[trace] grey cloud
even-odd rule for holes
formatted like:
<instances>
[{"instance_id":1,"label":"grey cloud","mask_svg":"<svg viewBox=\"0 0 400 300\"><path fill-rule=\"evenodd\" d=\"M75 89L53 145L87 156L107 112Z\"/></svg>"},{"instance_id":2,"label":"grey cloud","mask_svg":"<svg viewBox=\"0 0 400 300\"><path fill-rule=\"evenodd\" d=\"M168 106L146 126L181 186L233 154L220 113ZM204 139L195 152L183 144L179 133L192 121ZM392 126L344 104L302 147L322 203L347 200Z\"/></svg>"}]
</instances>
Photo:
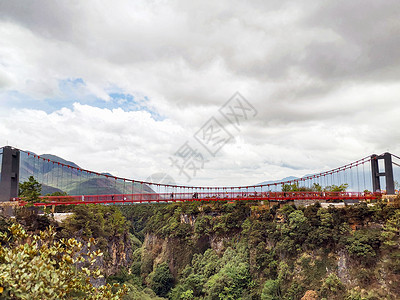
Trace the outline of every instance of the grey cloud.
<instances>
[{"instance_id":1,"label":"grey cloud","mask_svg":"<svg viewBox=\"0 0 400 300\"><path fill-rule=\"evenodd\" d=\"M42 35L47 38L57 39L62 40L71 37L75 26L81 18L79 15L79 9L74 9L73 3L78 4L80 1L73 1L70 3L59 1L43 1L39 0L33 1L16 0L14 1L0 0L0 19L6 20L10 22L16 22L29 29Z\"/></svg>"},{"instance_id":2,"label":"grey cloud","mask_svg":"<svg viewBox=\"0 0 400 300\"><path fill-rule=\"evenodd\" d=\"M356 80L390 80L400 75L400 59L398 52L400 45L400 22L398 17L400 13L400 3L395 0L375 1L371 0L363 1L334 1L321 3L319 8L304 21L304 25L311 27L318 27L328 29L335 32L341 39L335 43L316 42L309 46L308 54L303 63L304 68L313 74L327 79L338 78L345 80L351 79Z\"/></svg>"},{"instance_id":3,"label":"grey cloud","mask_svg":"<svg viewBox=\"0 0 400 300\"><path fill-rule=\"evenodd\" d=\"M88 137L95 135L94 142L100 145L106 130L107 143L100 146L110 152L114 144L124 141L126 150L132 152L144 171L147 165L161 166L160 161L170 154L163 152L165 148L175 148L204 124L235 91L241 92L258 111L257 117L246 122L227 147L238 147L237 153L225 150L203 175L206 179L222 173L237 174L240 167L251 165L255 168L271 166L273 172L281 172L275 162L284 161L288 166L305 167L304 156L312 166L334 164L340 159L357 158L370 148L380 149L380 144L396 145L391 137L398 137L387 128L398 128L398 108L392 95L398 94L399 57L399 1L326 1L319 3L312 1L181 1L163 2L117 1L113 2L81 1L0 1L1 40L8 46L2 53L0 72L13 80L12 89L30 96L40 94L37 98L50 99L58 92L57 80L82 78L87 85L87 92L107 100L107 88L115 86L126 93L149 96L149 104L174 123L174 132L164 131L158 139L169 147L161 147L147 136L153 132L134 132L134 138L123 122L113 123L106 116L103 121L87 119L85 123ZM377 111L385 124L378 130L371 130L374 126L372 118ZM0 75L0 84L5 92L9 91L9 83ZM36 138L50 145L55 144L49 136ZM91 152L90 138L79 137ZM82 117L78 111L73 111L77 125ZM77 145L71 140L64 148L71 149ZM121 132L121 136L111 143L115 132ZM267 164L261 163L267 156L272 157ZM32 123L43 125L32 116ZM155 126L154 131L162 130L162 126ZM84 113L86 120L90 114Z\"/></svg>"}]
</instances>

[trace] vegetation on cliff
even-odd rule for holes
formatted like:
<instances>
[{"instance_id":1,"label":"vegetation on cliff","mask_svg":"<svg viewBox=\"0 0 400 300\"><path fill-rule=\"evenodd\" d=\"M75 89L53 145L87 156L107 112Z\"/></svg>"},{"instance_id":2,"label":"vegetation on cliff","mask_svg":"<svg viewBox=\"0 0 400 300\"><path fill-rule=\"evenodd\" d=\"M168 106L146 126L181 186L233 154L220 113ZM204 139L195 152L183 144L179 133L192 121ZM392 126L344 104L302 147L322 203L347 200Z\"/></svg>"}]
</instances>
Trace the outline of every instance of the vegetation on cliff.
<instances>
[{"instance_id":1,"label":"vegetation on cliff","mask_svg":"<svg viewBox=\"0 0 400 300\"><path fill-rule=\"evenodd\" d=\"M102 276L99 269L91 267L102 254L99 250L93 250L94 239L90 239L85 245L73 238L57 240L55 237L56 233L52 227L45 231L41 231L37 234L27 233L20 224L13 223L0 233L0 299L7 299L119 299L126 291L126 286L116 292L112 292L112 286L108 284L97 288L90 281Z\"/></svg>"},{"instance_id":2,"label":"vegetation on cliff","mask_svg":"<svg viewBox=\"0 0 400 300\"><path fill-rule=\"evenodd\" d=\"M81 280L84 284L89 277L93 285L86 288L94 289L93 296L105 289L114 296L126 292L124 299L263 299L397 299L400 294L400 288L397 283L400 278L400 204L398 199L393 203L378 202L370 204L362 203L342 208L322 207L319 203L306 207L297 207L293 205L273 205L256 202L230 202L225 201L112 206L100 205L79 205L69 209L75 214L61 224L27 210L18 213L15 221L1 220L0 225L3 239L2 251L13 253L17 249L36 249L31 237L15 244L3 240L9 237L9 227L22 225L34 235L50 225L57 226L50 230L52 242L40 242L40 245L60 245L72 237L79 244L91 243L92 251L100 251L105 254L96 258L91 270L99 269L110 285L104 287L105 281L96 281L82 269L83 265L75 265L75 272L83 271ZM47 280L45 274L35 277L38 282ZM53 264L55 274L60 271L59 263ZM6 293L17 295L8 285ZM30 259L34 260L39 252L35 253ZM28 275L35 271L27 268ZM114 283L120 286L109 289ZM90 247L82 247L84 253ZM3 290L6 283L2 280ZM15 264L13 270L19 269ZM95 246L92 237L97 241Z\"/></svg>"},{"instance_id":3,"label":"vegetation on cliff","mask_svg":"<svg viewBox=\"0 0 400 300\"><path fill-rule=\"evenodd\" d=\"M121 207L124 214L131 222L131 230L143 239L140 274L143 282L151 287L151 279L159 264L167 263L175 281L175 285L168 294L169 299L301 299L308 290L308 295L317 294L319 299L396 299L400 293L397 282L400 278L400 256L399 239L400 205L379 203L369 206L364 203L343 208L323 208L318 204L297 208L292 205L267 207L256 203L236 203L216 202L214 203L186 203L162 205L148 205ZM170 252L167 248L180 250Z\"/></svg>"}]
</instances>

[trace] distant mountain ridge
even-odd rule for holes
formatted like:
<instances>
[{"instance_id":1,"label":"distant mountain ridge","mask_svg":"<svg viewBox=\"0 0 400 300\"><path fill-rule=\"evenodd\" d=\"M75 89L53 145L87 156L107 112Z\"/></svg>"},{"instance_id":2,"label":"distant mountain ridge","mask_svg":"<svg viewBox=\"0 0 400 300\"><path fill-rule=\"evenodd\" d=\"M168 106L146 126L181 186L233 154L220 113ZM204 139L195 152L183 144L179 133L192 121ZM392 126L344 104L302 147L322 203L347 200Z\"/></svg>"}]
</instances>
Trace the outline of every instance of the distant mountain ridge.
<instances>
[{"instance_id":1,"label":"distant mountain ridge","mask_svg":"<svg viewBox=\"0 0 400 300\"><path fill-rule=\"evenodd\" d=\"M42 195L51 194L55 192L65 192L71 195L100 195L121 194L142 193L140 192L151 193L155 192L147 185L140 185L140 183L133 183L120 182L104 176L78 171L81 167L75 163L64 159L58 156L51 154L43 154L39 156L47 160L38 160L36 154L30 151L26 151L32 155L21 155L20 172L20 182L26 181L30 176L34 176L37 181L42 184ZM63 167L53 162L60 163L74 167L75 169ZM100 173L112 177L114 176L109 173Z\"/></svg>"},{"instance_id":2,"label":"distant mountain ridge","mask_svg":"<svg viewBox=\"0 0 400 300\"><path fill-rule=\"evenodd\" d=\"M72 166L76 168L81 168L78 165L71 161L68 161L58 156L50 154L41 154L40 157L61 163Z\"/></svg>"},{"instance_id":3,"label":"distant mountain ridge","mask_svg":"<svg viewBox=\"0 0 400 300\"><path fill-rule=\"evenodd\" d=\"M292 181L298 179L299 179L299 177L289 176L290 177L286 177L280 180L265 181L258 184L259 185L266 185L271 184L278 183L286 181Z\"/></svg>"}]
</instances>

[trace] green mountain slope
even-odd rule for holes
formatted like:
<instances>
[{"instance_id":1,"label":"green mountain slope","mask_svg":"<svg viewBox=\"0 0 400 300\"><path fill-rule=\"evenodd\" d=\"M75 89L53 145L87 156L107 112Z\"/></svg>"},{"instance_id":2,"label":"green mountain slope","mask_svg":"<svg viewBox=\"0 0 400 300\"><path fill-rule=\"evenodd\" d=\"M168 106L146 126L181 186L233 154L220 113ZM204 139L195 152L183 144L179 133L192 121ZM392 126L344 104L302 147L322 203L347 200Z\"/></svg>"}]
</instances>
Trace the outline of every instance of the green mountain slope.
<instances>
[{"instance_id":1,"label":"green mountain slope","mask_svg":"<svg viewBox=\"0 0 400 300\"><path fill-rule=\"evenodd\" d=\"M34 158L35 153L29 152L33 155L22 155L20 165L20 182L26 181L30 176L34 176L37 181L42 184L42 194L44 195L56 192L66 192L70 195L97 195L142 193L140 192L151 193L155 192L149 186L138 183L128 183L101 175L112 176L110 173L99 175L93 174L71 168L62 167L61 164L67 165L81 169L78 165L72 162L51 154L39 155L46 160Z\"/></svg>"}]
</instances>

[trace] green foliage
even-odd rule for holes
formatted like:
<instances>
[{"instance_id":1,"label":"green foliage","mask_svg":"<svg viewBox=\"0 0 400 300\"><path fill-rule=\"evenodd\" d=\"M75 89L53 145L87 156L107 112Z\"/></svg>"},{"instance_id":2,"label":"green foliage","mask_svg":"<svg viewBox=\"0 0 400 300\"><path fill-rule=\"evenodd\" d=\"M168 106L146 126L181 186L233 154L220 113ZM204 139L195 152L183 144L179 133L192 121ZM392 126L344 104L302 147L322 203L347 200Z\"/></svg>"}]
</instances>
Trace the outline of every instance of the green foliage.
<instances>
[{"instance_id":1,"label":"green foliage","mask_svg":"<svg viewBox=\"0 0 400 300\"><path fill-rule=\"evenodd\" d=\"M292 184L283 184L282 187L282 192L299 192L312 191L312 188L307 187L303 186L299 186L299 184L300 183L296 182Z\"/></svg>"},{"instance_id":2,"label":"green foliage","mask_svg":"<svg viewBox=\"0 0 400 300\"><path fill-rule=\"evenodd\" d=\"M317 192L322 191L322 187L318 184L317 183L313 183L313 185L310 189L310 187L301 186L300 187L298 182L296 182L292 184L283 184L282 187L282 192L302 192L313 191Z\"/></svg>"},{"instance_id":3,"label":"green foliage","mask_svg":"<svg viewBox=\"0 0 400 300\"><path fill-rule=\"evenodd\" d=\"M318 218L319 216L320 222L320 226L323 227L328 228L332 228L334 223L333 215L326 210L327 209L320 208L317 213Z\"/></svg>"},{"instance_id":4,"label":"green foliage","mask_svg":"<svg viewBox=\"0 0 400 300\"><path fill-rule=\"evenodd\" d=\"M164 205L158 205L152 209L147 209L152 213L145 217L139 217L132 210L126 209L124 213L128 219L133 219L132 223L136 224L140 220L146 219L145 225L141 232L151 232L156 234L161 237L170 237L182 239L189 238L193 232L199 235L210 235L214 234L223 235L234 230L240 230L242 224L250 214L251 208L245 203L238 202L232 203L228 203L225 201L218 201L211 209L209 205L205 206L205 211L201 213L201 203L196 202L183 204L179 203ZM192 221L196 220L193 226L181 220L186 217L191 215ZM218 218L210 216L211 213L218 214Z\"/></svg>"},{"instance_id":5,"label":"green foliage","mask_svg":"<svg viewBox=\"0 0 400 300\"><path fill-rule=\"evenodd\" d=\"M139 286L141 285L141 282L139 277L134 274L130 273L126 268L122 268L115 274L111 275L107 278L107 282L112 283L117 283L122 284L127 282L134 283Z\"/></svg>"},{"instance_id":6,"label":"green foliage","mask_svg":"<svg viewBox=\"0 0 400 300\"><path fill-rule=\"evenodd\" d=\"M80 231L81 237L85 238L94 237L98 242L98 246L105 251L107 250L108 239L109 240L118 236L122 236L128 229L128 223L118 208L114 206L96 205L79 205L74 208L74 215L63 223L64 229L61 235L64 236L71 236Z\"/></svg>"},{"instance_id":7,"label":"green foliage","mask_svg":"<svg viewBox=\"0 0 400 300\"><path fill-rule=\"evenodd\" d=\"M198 254L194 255L191 266L184 269L182 273L180 283L170 292L170 299L183 299L186 295L186 291L192 291L189 293L195 297L204 297L204 299L241 299L249 293L249 287L251 288L253 284L250 273L250 269L247 256L245 249L237 249L227 248L222 258L219 258L213 250L209 249L203 254Z\"/></svg>"},{"instance_id":8,"label":"green foliage","mask_svg":"<svg viewBox=\"0 0 400 300\"><path fill-rule=\"evenodd\" d=\"M387 221L384 227L384 229L382 233L382 236L384 240L384 244L389 247L392 248L397 248L395 247L396 245L397 247L400 236L400 211L396 211L396 213L389 219Z\"/></svg>"},{"instance_id":9,"label":"green foliage","mask_svg":"<svg viewBox=\"0 0 400 300\"><path fill-rule=\"evenodd\" d=\"M321 295L330 299L343 299L341 295L342 295L345 289L345 287L338 277L335 273L330 273L325 279L322 284L321 289Z\"/></svg>"},{"instance_id":10,"label":"green foliage","mask_svg":"<svg viewBox=\"0 0 400 300\"><path fill-rule=\"evenodd\" d=\"M153 211L151 216L149 216L148 220L144 229L145 232L152 232L156 234L161 237L174 237L184 239L189 236L192 231L190 225L185 223L181 222L181 217L185 212L185 208L192 212L198 208L190 208L186 205L187 206L181 206L178 204L171 204L169 205L160 205Z\"/></svg>"},{"instance_id":11,"label":"green foliage","mask_svg":"<svg viewBox=\"0 0 400 300\"><path fill-rule=\"evenodd\" d=\"M304 213L300 210L295 210L289 214L287 218L287 222L284 223L279 226L278 227L281 237L276 246L278 252L289 255L294 255L302 251L302 245L307 238L310 229L310 225L308 219L304 215Z\"/></svg>"},{"instance_id":12,"label":"green foliage","mask_svg":"<svg viewBox=\"0 0 400 300\"><path fill-rule=\"evenodd\" d=\"M171 299L181 299L183 293L188 290L192 290L194 297L204 296L204 286L209 278L220 270L221 266L221 262L217 254L213 250L209 249L202 254L194 254L192 261L191 266L188 266L182 271L180 283L171 291L170 296Z\"/></svg>"},{"instance_id":13,"label":"green foliage","mask_svg":"<svg viewBox=\"0 0 400 300\"><path fill-rule=\"evenodd\" d=\"M174 279L171 273L167 264L168 263L163 263L159 265L158 265L155 271L155 273L152 279L151 286L152 290L159 296L165 297L173 286L174 282Z\"/></svg>"},{"instance_id":14,"label":"green foliage","mask_svg":"<svg viewBox=\"0 0 400 300\"><path fill-rule=\"evenodd\" d=\"M123 296L122 300L165 300L165 298L158 297L152 290L148 288L144 288L144 289L137 285L129 281L125 283L125 284L127 291L125 296Z\"/></svg>"},{"instance_id":15,"label":"green foliage","mask_svg":"<svg viewBox=\"0 0 400 300\"><path fill-rule=\"evenodd\" d=\"M0 215L0 233L4 233L8 231L9 226L12 224L11 220L5 217Z\"/></svg>"},{"instance_id":16,"label":"green foliage","mask_svg":"<svg viewBox=\"0 0 400 300\"><path fill-rule=\"evenodd\" d=\"M360 203L360 204L345 208L346 216L349 219L354 223L358 224L363 225L368 222L371 218L373 213L373 210L368 207L366 203Z\"/></svg>"},{"instance_id":17,"label":"green foliage","mask_svg":"<svg viewBox=\"0 0 400 300\"><path fill-rule=\"evenodd\" d=\"M366 286L375 279L373 272L368 271L380 257L382 241L392 241L393 247L398 245L396 208L392 208L379 204L375 207L369 207L365 204L355 205L340 209L332 207L324 208L318 203L305 208L297 208L292 205L285 205L279 209L275 208L268 210L255 210L258 215L251 215L245 206L234 203L219 202L214 205L208 203L206 212L197 206L191 209L195 212L194 225L189 227L184 238L188 244L190 235L193 239L222 237L227 240L226 245L230 245L220 258L210 249L201 254L194 254L191 264L184 268L177 279L177 284L169 294L170 299L244 299L248 297L262 297L266 299L300 299L307 289L317 290L329 299L341 299L345 298L344 285L330 272L337 267L336 252L345 249L352 259L350 267L359 270L354 277L360 284ZM154 215L148 219L153 227L147 227L150 233L154 229L163 236L178 237L171 229L180 227L181 216L190 217L187 213L188 208L175 205L167 205L154 211ZM366 227L371 221L380 222L388 216L392 218L385 226L384 235L379 228L373 229ZM363 226L361 230L353 231L349 225ZM309 256L298 260L303 253L312 253L313 257ZM240 244L247 245L241 251ZM385 247L391 247L386 242Z\"/></svg>"},{"instance_id":18,"label":"green foliage","mask_svg":"<svg viewBox=\"0 0 400 300\"><path fill-rule=\"evenodd\" d=\"M240 202L236 202L232 203L227 203L221 207L221 217L213 219L213 225L212 232L219 235L223 235L229 232L240 230L243 222L250 214L250 210L248 206Z\"/></svg>"},{"instance_id":19,"label":"green foliage","mask_svg":"<svg viewBox=\"0 0 400 300\"><path fill-rule=\"evenodd\" d=\"M293 205L286 205L288 204L284 205L280 210L279 208L279 213L283 215L286 220L290 214L296 210L296 207Z\"/></svg>"},{"instance_id":20,"label":"green foliage","mask_svg":"<svg viewBox=\"0 0 400 300\"><path fill-rule=\"evenodd\" d=\"M337 269L338 252L351 255L347 267L351 272L352 279L365 289L382 278L377 270L383 264L388 277L400 273L399 227L400 220L399 207L380 203L370 206L363 204L338 209L333 207L322 208L319 203L300 209L293 205L274 206L270 209L251 203L242 202L228 203L222 200L208 203L183 203L151 205L113 206L79 206L74 208L75 216L65 223L60 238L77 234L85 240L92 236L98 240L98 246L107 254L108 241L119 236L130 242L133 251L131 265L108 278L109 283L124 283L127 287L126 299L152 299L160 295L173 300L190 299L300 299L306 290L314 290L327 299L344 299L351 294L345 294L345 287L332 271ZM161 263L153 270L153 263L169 259L174 272L178 272L178 276L174 279L166 263ZM146 232L157 237L153 246L143 243ZM217 240L218 252L208 248L215 245ZM163 238L167 241L168 249L164 249ZM395 283L388 288L396 292ZM142 286L142 281L154 290ZM373 221L375 230L369 226Z\"/></svg>"},{"instance_id":21,"label":"green foliage","mask_svg":"<svg viewBox=\"0 0 400 300\"><path fill-rule=\"evenodd\" d=\"M292 191L293 186L298 187L297 186L297 185L294 184L292 187L292 185L288 184L282 184L282 192L287 192Z\"/></svg>"},{"instance_id":22,"label":"green foliage","mask_svg":"<svg viewBox=\"0 0 400 300\"><path fill-rule=\"evenodd\" d=\"M313 256L307 253L303 253L295 262L294 268L296 271L297 278L301 278L301 285L297 284L297 288L299 288L303 292L302 288L306 287L309 289L315 290L319 288L321 284L321 279L325 277L328 269L336 268L337 264L336 260L328 255L324 256Z\"/></svg>"},{"instance_id":23,"label":"green foliage","mask_svg":"<svg viewBox=\"0 0 400 300\"><path fill-rule=\"evenodd\" d=\"M382 238L384 245L385 250L389 251L389 255L388 268L396 274L400 274L400 250L399 246L400 242L400 211L396 211L391 218L388 219L383 229L382 234Z\"/></svg>"},{"instance_id":24,"label":"green foliage","mask_svg":"<svg viewBox=\"0 0 400 300\"><path fill-rule=\"evenodd\" d=\"M355 287L347 292L347 294L345 300L378 300L382 299L381 295L375 291L374 290L368 291L358 288L360 287Z\"/></svg>"},{"instance_id":25,"label":"green foliage","mask_svg":"<svg viewBox=\"0 0 400 300\"><path fill-rule=\"evenodd\" d=\"M98 251L91 250L94 240L92 239L85 245L72 238L55 241L55 232L53 227L36 235L26 233L20 224L13 224L8 229L9 233L0 233L0 238L5 245L0 246L0 288L1 292L0 297L11 299L74 299L78 298L93 299L120 299L126 291L125 287L114 294L110 285L106 285L96 289L90 282L91 278L101 277L100 271L90 267L102 253ZM77 265L83 265L78 270ZM82 251L85 246L86 252Z\"/></svg>"},{"instance_id":26,"label":"green foliage","mask_svg":"<svg viewBox=\"0 0 400 300\"><path fill-rule=\"evenodd\" d=\"M145 234L145 229L147 225L148 227L149 220L156 212L160 208L165 207L164 203L159 205L160 206L149 204L143 204L139 205L132 205L126 206L128 205L119 206L119 208L126 220L129 221L130 229L129 227L130 232L136 236L139 240L143 242Z\"/></svg>"},{"instance_id":27,"label":"green foliage","mask_svg":"<svg viewBox=\"0 0 400 300\"><path fill-rule=\"evenodd\" d=\"M208 235L213 232L212 231L213 218L212 217L208 215L203 215L205 216L201 216L196 220L194 228L195 233L199 235Z\"/></svg>"},{"instance_id":28,"label":"green foliage","mask_svg":"<svg viewBox=\"0 0 400 300\"><path fill-rule=\"evenodd\" d=\"M300 299L300 298L305 292L307 288L306 287L302 282L296 279L294 279L286 290L286 292L283 297L285 299L292 299L290 300Z\"/></svg>"},{"instance_id":29,"label":"green foliage","mask_svg":"<svg viewBox=\"0 0 400 300\"><path fill-rule=\"evenodd\" d=\"M380 239L379 232L371 230L366 231L357 231L347 239L347 244L346 248L352 256L360 261L360 263L368 265L373 263L375 258L377 254L376 251L380 245Z\"/></svg>"},{"instance_id":30,"label":"green foliage","mask_svg":"<svg viewBox=\"0 0 400 300\"><path fill-rule=\"evenodd\" d=\"M35 203L40 201L41 190L42 188L40 183L36 181L34 177L30 176L27 181L19 184L19 195L22 199L22 200L26 201L30 203Z\"/></svg>"},{"instance_id":31,"label":"green foliage","mask_svg":"<svg viewBox=\"0 0 400 300\"><path fill-rule=\"evenodd\" d=\"M26 207L20 207L15 210L15 218L17 222L24 226L25 229L29 231L34 232L38 230L43 230L47 229L50 225L55 226L56 224L57 223L51 221L46 215L38 214L38 209L35 207L28 207L24 206Z\"/></svg>"},{"instance_id":32,"label":"green foliage","mask_svg":"<svg viewBox=\"0 0 400 300\"><path fill-rule=\"evenodd\" d=\"M335 192L345 192L347 189L349 185L346 183L344 184L342 184L338 186L336 185L328 186L324 188L324 191Z\"/></svg>"},{"instance_id":33,"label":"green foliage","mask_svg":"<svg viewBox=\"0 0 400 300\"><path fill-rule=\"evenodd\" d=\"M281 299L280 294L279 280L274 280L270 279L265 282L262 292L261 297L262 300L277 300Z\"/></svg>"},{"instance_id":34,"label":"green foliage","mask_svg":"<svg viewBox=\"0 0 400 300\"><path fill-rule=\"evenodd\" d=\"M322 187L321 185L317 183L313 183L312 190L317 192L321 192L322 191Z\"/></svg>"},{"instance_id":35,"label":"green foliage","mask_svg":"<svg viewBox=\"0 0 400 300\"><path fill-rule=\"evenodd\" d=\"M265 282L261 295L261 299L264 300L284 299L298 299L300 295L304 294L304 287L299 283L295 280L291 281L293 274L290 269L289 265L285 261L280 261L278 268L278 275L276 279L270 279Z\"/></svg>"},{"instance_id":36,"label":"green foliage","mask_svg":"<svg viewBox=\"0 0 400 300\"><path fill-rule=\"evenodd\" d=\"M248 263L238 258L233 250L228 248L224 254L222 261L223 265L219 271L219 272L210 277L204 286L206 289L206 295L205 299L217 299L215 298L224 299L242 299L247 289L251 283L251 278Z\"/></svg>"},{"instance_id":37,"label":"green foliage","mask_svg":"<svg viewBox=\"0 0 400 300\"><path fill-rule=\"evenodd\" d=\"M391 251L385 257L385 266L389 266L387 259L398 245L397 216L398 207L379 203L372 207L362 204L338 209L333 207L323 208L317 203L306 208L297 208L293 205L275 206L269 210L256 205L241 202L229 203L218 201L205 204L198 203L194 206L177 204L159 205L148 210L147 222L142 222L138 216L135 220L149 233L166 238L170 242L176 240L186 245L186 251L192 251L193 257L190 264L182 268L176 280L176 286L168 293L169 299L277 299L300 299L308 289L312 289L328 299L342 299L346 297L345 286L332 271L337 269L338 253L345 253L350 255L347 268L357 270L352 276L361 285L366 287L376 280L374 271L368 269L377 267L376 263L382 256L382 245ZM142 270L148 268L147 274L153 271L154 258L148 260L145 254L142 260L136 262L136 275L140 265ZM224 246L217 252L202 245L213 239L224 240ZM370 222L386 223L383 232L378 225L373 229L369 227ZM334 191L344 190L348 186L344 185L338 187L333 186L328 189ZM190 248L201 240L202 248ZM321 191L321 186L313 186L312 190ZM301 190L299 186L291 186L290 190ZM145 281L151 282L154 271ZM249 209L255 207L253 215ZM386 271L394 274L391 268ZM131 227L140 228L137 224Z\"/></svg>"},{"instance_id":38,"label":"green foliage","mask_svg":"<svg viewBox=\"0 0 400 300\"><path fill-rule=\"evenodd\" d=\"M45 195L48 196L68 196L68 193L67 192L63 192L58 191Z\"/></svg>"},{"instance_id":39,"label":"green foliage","mask_svg":"<svg viewBox=\"0 0 400 300\"><path fill-rule=\"evenodd\" d=\"M129 272L129 270L125 268L121 268L121 270L115 274L108 277L106 282L112 285L118 284L126 286L126 295L122 298L128 300L134 299L139 300L164 299L156 296L156 295L152 290L144 288L142 285L142 281L139 274L133 272Z\"/></svg>"},{"instance_id":40,"label":"green foliage","mask_svg":"<svg viewBox=\"0 0 400 300\"><path fill-rule=\"evenodd\" d=\"M188 290L182 293L180 298L183 300L190 300L194 299L193 292L192 290Z\"/></svg>"}]
</instances>

